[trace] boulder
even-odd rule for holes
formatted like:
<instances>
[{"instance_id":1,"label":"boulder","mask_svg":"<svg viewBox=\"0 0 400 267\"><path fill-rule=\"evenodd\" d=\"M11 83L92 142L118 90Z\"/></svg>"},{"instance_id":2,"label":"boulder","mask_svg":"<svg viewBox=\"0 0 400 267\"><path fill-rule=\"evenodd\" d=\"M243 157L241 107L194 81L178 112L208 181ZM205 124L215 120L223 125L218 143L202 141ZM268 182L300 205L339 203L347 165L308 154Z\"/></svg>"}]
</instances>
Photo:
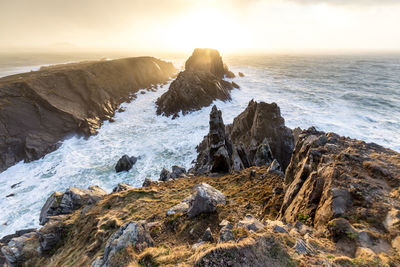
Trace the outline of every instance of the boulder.
<instances>
[{"instance_id":1,"label":"boulder","mask_svg":"<svg viewBox=\"0 0 400 267\"><path fill-rule=\"evenodd\" d=\"M211 229L208 227L204 233L202 237L202 241L207 242L214 242L214 239L212 235Z\"/></svg>"},{"instance_id":2,"label":"boulder","mask_svg":"<svg viewBox=\"0 0 400 267\"><path fill-rule=\"evenodd\" d=\"M36 243L37 243L38 235L36 231L25 233L18 237L15 237L10 240L7 245L1 247L1 251L5 258L7 266L13 267L14 266L21 266L30 257L37 255L36 248L37 248Z\"/></svg>"},{"instance_id":3,"label":"boulder","mask_svg":"<svg viewBox=\"0 0 400 267\"><path fill-rule=\"evenodd\" d=\"M42 227L38 233L39 239L39 250L40 254L44 256L48 256L59 244L60 240L61 242L64 237L65 239L66 230L72 225L67 225L65 220L52 220L48 223L43 227Z\"/></svg>"},{"instance_id":4,"label":"boulder","mask_svg":"<svg viewBox=\"0 0 400 267\"><path fill-rule=\"evenodd\" d=\"M303 240L299 238L296 242L293 248L294 248L297 253L300 254L308 255L313 254L315 253L314 249L310 246Z\"/></svg>"},{"instance_id":5,"label":"boulder","mask_svg":"<svg viewBox=\"0 0 400 267\"><path fill-rule=\"evenodd\" d=\"M150 178L146 177L142 185L142 187L146 187L151 186L151 185L153 182Z\"/></svg>"},{"instance_id":6,"label":"boulder","mask_svg":"<svg viewBox=\"0 0 400 267\"><path fill-rule=\"evenodd\" d=\"M280 233L284 233L288 234L288 232L284 227L277 225L276 224L273 228L273 232Z\"/></svg>"},{"instance_id":7,"label":"boulder","mask_svg":"<svg viewBox=\"0 0 400 267\"><path fill-rule=\"evenodd\" d=\"M127 155L123 155L118 161L115 167L116 172L129 171L137 161L138 158L134 157L135 156L130 157Z\"/></svg>"},{"instance_id":8,"label":"boulder","mask_svg":"<svg viewBox=\"0 0 400 267\"><path fill-rule=\"evenodd\" d=\"M138 222L132 221L125 224L118 229L108 240L105 246L104 251L103 257L100 259L96 259L94 263L97 265L94 266L107 266L110 261L115 254L131 245L136 252L142 252L145 248L153 246L153 241L149 233L145 221Z\"/></svg>"},{"instance_id":9,"label":"boulder","mask_svg":"<svg viewBox=\"0 0 400 267\"><path fill-rule=\"evenodd\" d=\"M114 187L112 192L115 193L119 192L133 189L133 187L127 184L123 183L118 183L116 187Z\"/></svg>"},{"instance_id":10,"label":"boulder","mask_svg":"<svg viewBox=\"0 0 400 267\"><path fill-rule=\"evenodd\" d=\"M165 182L171 179L172 178L171 176L171 172L168 170L164 168L163 168L160 174L159 182L160 181L161 181Z\"/></svg>"},{"instance_id":11,"label":"boulder","mask_svg":"<svg viewBox=\"0 0 400 267\"><path fill-rule=\"evenodd\" d=\"M205 183L201 183L200 185L195 186L193 194L189 202L188 216L191 218L196 216L202 213L210 213L215 212L218 204L224 204L226 203L224 194L219 191L211 186Z\"/></svg>"},{"instance_id":12,"label":"boulder","mask_svg":"<svg viewBox=\"0 0 400 267\"><path fill-rule=\"evenodd\" d=\"M227 220L224 219L219 225L219 226L221 229L225 227L230 228L228 229L233 229L233 225Z\"/></svg>"},{"instance_id":13,"label":"boulder","mask_svg":"<svg viewBox=\"0 0 400 267\"><path fill-rule=\"evenodd\" d=\"M245 76L242 72L238 72L239 77L244 77Z\"/></svg>"},{"instance_id":14,"label":"boulder","mask_svg":"<svg viewBox=\"0 0 400 267\"><path fill-rule=\"evenodd\" d=\"M0 172L22 160L29 162L41 158L59 147L61 141L74 134L89 136L95 133L104 120L109 120L121 104L131 98L132 94L147 86L167 81L175 74L176 70L172 64L152 57L136 57L105 61L98 61L75 63L44 67L36 71L0 78L0 97L1 101L0 120Z\"/></svg>"},{"instance_id":15,"label":"boulder","mask_svg":"<svg viewBox=\"0 0 400 267\"><path fill-rule=\"evenodd\" d=\"M242 220L238 222L237 227L239 227L247 229L247 230L256 232L260 230L264 229L264 225L258 220L251 215L246 215Z\"/></svg>"},{"instance_id":16,"label":"boulder","mask_svg":"<svg viewBox=\"0 0 400 267\"><path fill-rule=\"evenodd\" d=\"M233 227L233 226L229 221L225 220L223 220L219 225L220 228L219 237L218 243L222 243L234 240L234 236L232 231Z\"/></svg>"},{"instance_id":17,"label":"boulder","mask_svg":"<svg viewBox=\"0 0 400 267\"><path fill-rule=\"evenodd\" d=\"M58 192L54 192L47 200L43 207L42 207L39 220L41 225L44 225L49 219L49 217L64 214L68 214L86 205L89 205L97 202L103 198L107 193L107 192L97 186L89 186L88 189L83 189L71 187L63 193Z\"/></svg>"},{"instance_id":18,"label":"boulder","mask_svg":"<svg viewBox=\"0 0 400 267\"><path fill-rule=\"evenodd\" d=\"M189 203L191 200L191 196L186 198L183 201L176 205L172 207L167 211L166 215L169 216L173 215L177 213L187 213L187 212L189 208Z\"/></svg>"},{"instance_id":19,"label":"boulder","mask_svg":"<svg viewBox=\"0 0 400 267\"><path fill-rule=\"evenodd\" d=\"M223 63L218 51L213 49L195 49L191 57L186 62L184 71L180 73L177 77L171 84L168 91L158 98L156 102L158 115L163 115L177 117L181 111L183 115L193 111L198 110L205 106L209 106L214 100L218 99L223 101L230 100L230 91L235 85L222 79L225 75L231 77L233 73L229 71Z\"/></svg>"},{"instance_id":20,"label":"boulder","mask_svg":"<svg viewBox=\"0 0 400 267\"><path fill-rule=\"evenodd\" d=\"M2 247L7 246L8 243L14 238L16 238L28 233L36 232L38 230L34 228L29 228L31 229L25 229L16 231L14 234L7 235L1 238L0 241L0 252ZM6 259L2 253L0 253L0 266L2 266L6 263Z\"/></svg>"},{"instance_id":21,"label":"boulder","mask_svg":"<svg viewBox=\"0 0 400 267\"><path fill-rule=\"evenodd\" d=\"M218 243L223 243L236 240L235 239L232 230L232 228L228 227L222 227L219 233L219 238Z\"/></svg>"},{"instance_id":22,"label":"boulder","mask_svg":"<svg viewBox=\"0 0 400 267\"><path fill-rule=\"evenodd\" d=\"M45 254L44 255L49 252L56 247L61 238L61 234L59 233L45 233L47 234L40 235L39 241L40 243L40 248L41 254Z\"/></svg>"},{"instance_id":23,"label":"boulder","mask_svg":"<svg viewBox=\"0 0 400 267\"><path fill-rule=\"evenodd\" d=\"M171 178L175 179L180 177L184 175L185 173L186 175L186 169L184 167L177 165L173 165L172 168Z\"/></svg>"}]
</instances>

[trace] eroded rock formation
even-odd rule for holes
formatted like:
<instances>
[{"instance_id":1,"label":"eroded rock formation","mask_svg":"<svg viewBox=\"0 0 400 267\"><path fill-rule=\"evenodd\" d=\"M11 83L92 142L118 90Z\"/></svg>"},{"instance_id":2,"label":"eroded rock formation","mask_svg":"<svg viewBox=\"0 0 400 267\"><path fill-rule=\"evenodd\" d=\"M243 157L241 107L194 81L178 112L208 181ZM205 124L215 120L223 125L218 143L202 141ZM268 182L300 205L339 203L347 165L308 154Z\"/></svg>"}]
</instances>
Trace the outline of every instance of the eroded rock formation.
<instances>
[{"instance_id":1,"label":"eroded rock formation","mask_svg":"<svg viewBox=\"0 0 400 267\"><path fill-rule=\"evenodd\" d=\"M230 90L237 87L237 85L227 81L223 80L224 76L232 78L234 74L228 70L227 66L223 64L222 59L218 51L213 49L202 49L196 48L191 57L186 61L185 68L171 84L168 91L156 100L157 108L157 115L163 115L177 117L181 111L183 115L193 111L198 110L205 106L209 106L213 101L217 99L225 101L231 99L230 94Z\"/></svg>"},{"instance_id":2,"label":"eroded rock formation","mask_svg":"<svg viewBox=\"0 0 400 267\"><path fill-rule=\"evenodd\" d=\"M291 224L301 219L321 231L328 229L337 245L345 254L354 257L358 247L365 247L377 253L387 250L400 234L400 196L399 192L400 178L400 154L375 144L338 136L333 133L326 133L318 131L313 127L301 133L285 175L286 190L280 213L280 218Z\"/></svg>"},{"instance_id":3,"label":"eroded rock formation","mask_svg":"<svg viewBox=\"0 0 400 267\"><path fill-rule=\"evenodd\" d=\"M102 199L103 196L107 194L104 190L97 186L89 186L89 189L84 189L76 188L72 187L68 189L63 193L58 192L54 192L47 200L45 204L42 208L40 216L40 224L43 225L48 221L51 216L55 216L63 214L68 214L86 205L92 204Z\"/></svg>"},{"instance_id":4,"label":"eroded rock formation","mask_svg":"<svg viewBox=\"0 0 400 267\"><path fill-rule=\"evenodd\" d=\"M294 144L292 131L284 125L284 120L280 114L280 109L275 103L269 104L262 102L258 103L252 100L246 109L234 119L233 123L225 127L222 117L222 113L214 106L210 114L210 128L209 133L197 147L197 151L199 152L194 170L196 174L215 173L228 173L232 171L238 171L253 166L267 166L272 164L271 168L271 172L284 170L289 163Z\"/></svg>"},{"instance_id":5,"label":"eroded rock formation","mask_svg":"<svg viewBox=\"0 0 400 267\"><path fill-rule=\"evenodd\" d=\"M287 126L286 128L284 119L281 115L279 106L275 103L270 104L263 102L258 103L252 100L249 103L246 109L234 119L233 124L227 126L227 131L233 144L242 144L246 150L247 148L249 161L256 165L257 157L255 157L261 143L265 145L265 141L267 141L273 156L279 163L283 169L286 169L290 161L292 151L294 147L294 143L292 131Z\"/></svg>"},{"instance_id":6,"label":"eroded rock formation","mask_svg":"<svg viewBox=\"0 0 400 267\"><path fill-rule=\"evenodd\" d=\"M128 100L141 88L147 88L154 84L166 82L176 71L172 64L150 57L139 57L105 61L75 63L43 68L39 71L5 77L0 79L0 171L4 170L21 160L30 161L38 159L57 148L61 140L73 134L88 136L95 133L103 121L111 118L118 107L121 103Z\"/></svg>"}]
</instances>

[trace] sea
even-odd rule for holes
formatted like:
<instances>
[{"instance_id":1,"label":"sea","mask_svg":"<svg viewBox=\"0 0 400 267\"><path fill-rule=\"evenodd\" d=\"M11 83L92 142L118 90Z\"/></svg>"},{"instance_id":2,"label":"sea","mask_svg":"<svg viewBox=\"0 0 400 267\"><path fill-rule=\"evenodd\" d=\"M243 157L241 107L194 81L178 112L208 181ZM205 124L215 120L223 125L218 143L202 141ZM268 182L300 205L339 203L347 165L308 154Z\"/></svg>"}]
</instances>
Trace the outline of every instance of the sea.
<instances>
[{"instance_id":1,"label":"sea","mask_svg":"<svg viewBox=\"0 0 400 267\"><path fill-rule=\"evenodd\" d=\"M189 169L197 155L196 147L207 133L211 106L176 119L156 115L155 100L168 90L168 85L164 85L154 92L143 90L143 94L139 93L134 101L120 105L126 110L116 113L113 123L106 121L99 130L98 134L87 139L74 137L64 140L60 148L40 159L29 163L20 162L0 174L0 237L25 228L39 227L39 216L41 208L52 192L57 191L63 192L70 187L86 188L91 185L97 185L109 192L119 183L126 183L139 188L146 177L157 180L162 169L177 164ZM213 103L222 111L224 122L229 123L246 108L251 98L257 101L276 102L279 106L287 126L305 128L313 126L320 130L376 143L400 152L400 54L314 55L279 54L263 55L230 55L223 58L234 73L242 72L245 76L232 79L241 87L232 91L232 100L227 102L217 101ZM42 66L93 59L101 59L99 55L92 56L22 54L16 56L0 55L0 77L18 73L38 70ZM114 169L116 163L123 154L141 157L129 172L116 173ZM177 68L181 68L186 58L174 57L163 59L172 61Z\"/></svg>"}]
</instances>

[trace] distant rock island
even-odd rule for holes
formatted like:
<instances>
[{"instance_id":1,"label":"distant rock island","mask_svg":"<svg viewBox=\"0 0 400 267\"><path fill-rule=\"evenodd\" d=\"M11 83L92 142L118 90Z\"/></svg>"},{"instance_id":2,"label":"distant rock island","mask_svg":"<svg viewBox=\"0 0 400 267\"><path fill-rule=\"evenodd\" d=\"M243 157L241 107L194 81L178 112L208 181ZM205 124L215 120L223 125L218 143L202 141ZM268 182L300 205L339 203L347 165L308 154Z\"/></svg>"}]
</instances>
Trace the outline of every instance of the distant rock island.
<instances>
[{"instance_id":1,"label":"distant rock island","mask_svg":"<svg viewBox=\"0 0 400 267\"><path fill-rule=\"evenodd\" d=\"M5 77L0 79L0 171L3 171L17 162L23 160L27 162L38 159L57 148L60 141L70 135L77 134L87 136L95 133L104 120L110 119L121 103L130 100L139 89L153 86L159 83L165 83L175 74L176 70L172 64L152 57L137 57L106 61L85 62L46 67L38 71Z\"/></svg>"},{"instance_id":2,"label":"distant rock island","mask_svg":"<svg viewBox=\"0 0 400 267\"><path fill-rule=\"evenodd\" d=\"M231 99L230 90L240 87L236 83L225 81L223 77L232 78L236 77L223 62L221 57L218 51L213 49L202 49L196 48L185 64L185 70L179 73L177 78L171 84L168 91L158 98L156 102L158 115L173 116L173 118L177 117L181 111L183 115L193 111L198 110L205 106L209 106L216 99L225 101Z\"/></svg>"}]
</instances>

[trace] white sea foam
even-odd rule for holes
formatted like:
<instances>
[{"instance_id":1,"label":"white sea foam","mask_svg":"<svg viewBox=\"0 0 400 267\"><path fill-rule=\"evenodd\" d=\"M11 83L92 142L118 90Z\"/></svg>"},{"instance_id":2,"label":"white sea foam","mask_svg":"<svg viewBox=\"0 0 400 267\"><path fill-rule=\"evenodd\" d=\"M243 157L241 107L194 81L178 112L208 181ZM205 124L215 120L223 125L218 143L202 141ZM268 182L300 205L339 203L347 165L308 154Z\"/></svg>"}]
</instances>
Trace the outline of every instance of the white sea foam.
<instances>
[{"instance_id":1,"label":"white sea foam","mask_svg":"<svg viewBox=\"0 0 400 267\"><path fill-rule=\"evenodd\" d=\"M54 191L63 191L71 186L86 188L90 185L98 185L110 192L117 183L123 182L139 187L147 176L157 180L162 167L170 168L174 164L180 164L189 169L196 156L195 148L207 132L210 107L173 120L160 116L156 116L155 100L168 89L167 85L155 92L139 93L137 99L131 103L122 105L127 111L116 114L114 123L105 122L98 134L87 139L73 137L65 141L59 149L39 160L29 163L19 163L0 174L0 237L20 229L30 227L38 227L40 210L48 196ZM386 77L384 72L377 76L368 68L363 71L359 69L347 71L360 74L346 75L336 68L347 64L332 62L333 70L326 71L316 63L313 69L307 69L306 63L284 68L282 62L245 64L232 61L232 71L245 73L245 77L233 79L242 89L232 91L232 101L228 102L215 101L216 105L222 110L225 123L231 123L236 116L245 109L250 99L278 103L288 126L293 128L298 126L304 128L314 125L321 130L337 132L339 134L377 143L400 151L400 139L398 135L400 128L400 99L398 90L399 78ZM117 174L114 170L115 163L124 154L141 156L131 171ZM369 88L370 84L375 82L379 79L389 79L384 82L377 85L380 90ZM19 182L23 183L11 189L11 185ZM6 198L12 192L15 196Z\"/></svg>"}]
</instances>

